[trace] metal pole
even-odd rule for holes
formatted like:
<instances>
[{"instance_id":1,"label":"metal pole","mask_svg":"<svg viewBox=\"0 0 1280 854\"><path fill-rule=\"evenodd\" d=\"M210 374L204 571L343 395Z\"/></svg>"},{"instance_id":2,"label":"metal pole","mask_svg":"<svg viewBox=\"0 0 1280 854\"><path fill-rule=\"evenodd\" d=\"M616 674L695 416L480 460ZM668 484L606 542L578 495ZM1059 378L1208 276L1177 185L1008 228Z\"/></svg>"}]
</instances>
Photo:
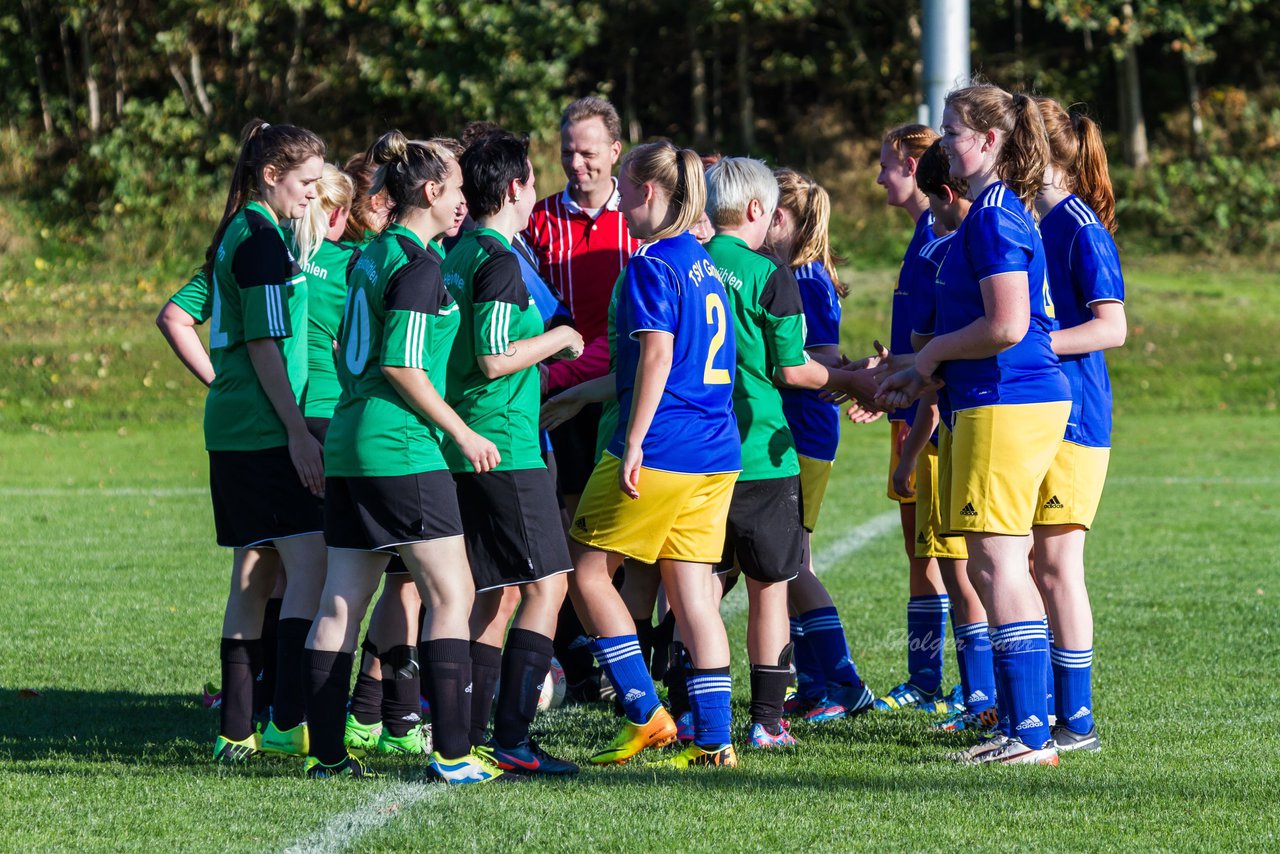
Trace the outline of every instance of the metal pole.
<instances>
[{"instance_id":1,"label":"metal pole","mask_svg":"<svg viewBox=\"0 0 1280 854\"><path fill-rule=\"evenodd\" d=\"M922 87L922 102L919 108L920 122L934 128L940 126L945 95L952 89L968 83L971 74L970 41L970 0L922 0L922 58L923 62Z\"/></svg>"}]
</instances>

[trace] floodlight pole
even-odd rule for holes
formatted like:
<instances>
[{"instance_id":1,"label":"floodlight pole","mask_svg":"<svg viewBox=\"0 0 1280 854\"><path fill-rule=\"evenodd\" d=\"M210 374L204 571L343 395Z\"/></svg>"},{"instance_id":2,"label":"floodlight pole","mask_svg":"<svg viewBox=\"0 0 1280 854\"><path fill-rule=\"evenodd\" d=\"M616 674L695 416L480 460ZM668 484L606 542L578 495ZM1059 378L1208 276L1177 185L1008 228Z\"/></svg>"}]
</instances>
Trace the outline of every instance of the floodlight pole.
<instances>
[{"instance_id":1,"label":"floodlight pole","mask_svg":"<svg viewBox=\"0 0 1280 854\"><path fill-rule=\"evenodd\" d=\"M971 73L970 42L970 0L922 0L922 100L918 112L920 123L936 128L940 125L945 95L952 89L969 81Z\"/></svg>"}]
</instances>

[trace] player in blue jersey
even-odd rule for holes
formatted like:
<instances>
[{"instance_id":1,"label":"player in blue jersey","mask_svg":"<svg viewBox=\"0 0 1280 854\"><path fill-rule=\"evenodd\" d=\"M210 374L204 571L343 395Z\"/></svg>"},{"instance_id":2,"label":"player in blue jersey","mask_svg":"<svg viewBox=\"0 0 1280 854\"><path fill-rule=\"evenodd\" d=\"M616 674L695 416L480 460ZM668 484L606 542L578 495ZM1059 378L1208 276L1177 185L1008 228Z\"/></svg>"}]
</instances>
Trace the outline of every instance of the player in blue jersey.
<instances>
[{"instance_id":1,"label":"player in blue jersey","mask_svg":"<svg viewBox=\"0 0 1280 854\"><path fill-rule=\"evenodd\" d=\"M869 709L872 696L862 683L851 656L841 617L823 583L814 575L810 542L821 510L839 442L840 420L838 405L824 399L816 390L785 388L780 390L784 414L793 437L799 462L803 513L801 573L788 584L788 596L791 613L791 636L799 689L784 709L789 715L804 714L807 720L818 722L856 715ZM767 236L768 247L795 272L805 319L805 352L814 360L832 368L842 364L839 348L841 311L840 299L848 290L840 283L829 238L830 200L826 190L808 177L788 168L775 171L780 196Z\"/></svg>"},{"instance_id":2,"label":"player in blue jersey","mask_svg":"<svg viewBox=\"0 0 1280 854\"><path fill-rule=\"evenodd\" d=\"M1091 677L1093 650L1092 614L1085 579L1084 549L1086 532L1092 525L1107 472L1111 439L1111 388L1103 350L1123 345L1127 332L1124 282L1114 239L1114 198L1099 127L1087 116L1069 113L1053 99L1038 98L1049 136L1051 160L1036 204L1047 257L1049 284L1060 328L1052 333L1053 347L1070 382L1073 405L1064 440L1041 487L1035 521L1035 576L1044 600L1052 632L1051 662L1057 722L1052 732L1058 750L1098 750L1100 743L1094 722Z\"/></svg>"},{"instance_id":3,"label":"player in blue jersey","mask_svg":"<svg viewBox=\"0 0 1280 854\"><path fill-rule=\"evenodd\" d=\"M1057 751L1049 732L1045 677L1048 670L1048 641L1041 600L1026 563L1039 488L1061 443L1071 406L1071 392L1051 343L1054 309L1046 278L1044 247L1029 208L1040 189L1049 155L1044 123L1034 100L985 83L949 93L943 119L943 142L953 175L967 181L973 206L957 232L938 277L936 336L915 355L912 367L886 376L882 382L883 399L887 405L902 406L944 381L953 422L951 448L944 449L941 480L947 483L945 527L965 535L971 577L989 616L1001 713L1009 722L998 733L954 757L965 762L1057 764Z\"/></svg>"},{"instance_id":4,"label":"player in blue jersey","mask_svg":"<svg viewBox=\"0 0 1280 854\"><path fill-rule=\"evenodd\" d=\"M917 403L889 412L891 443L887 497L899 503L901 527L909 564L907 616L907 679L876 701L876 709L883 711L916 707L932 710L942 704L945 694L942 683L942 651L949 600L935 556L917 554L917 503L913 481L902 490L895 487L893 476L901 461L904 444L916 415ZM904 256L893 295L889 349L894 354L912 354L910 299L913 285L922 280L920 250L939 235L927 201L916 182L919 159L938 137L936 131L919 124L907 124L888 131L883 138L877 182L886 189L886 204L906 210L916 225Z\"/></svg>"},{"instance_id":5,"label":"player in blue jersey","mask_svg":"<svg viewBox=\"0 0 1280 854\"><path fill-rule=\"evenodd\" d=\"M950 714L934 726L945 731L992 727L996 721L996 690L986 613L967 573L967 553L962 536L948 536L942 526L942 505L938 477L939 441L950 442L949 411L945 419L939 410L947 410L945 388L922 396L894 476L895 485L901 493L913 492L916 497L916 556L936 559L946 591L951 614L961 689L958 704L948 700ZM938 228L944 234L921 248L914 281L908 285L913 349L919 351L935 333L937 274L970 207L965 181L949 175L949 163L939 141L934 143L921 157L915 174L918 185L927 198ZM925 654L925 649L909 648L909 657ZM929 657L940 656L940 651L928 650Z\"/></svg>"},{"instance_id":6,"label":"player in blue jersey","mask_svg":"<svg viewBox=\"0 0 1280 854\"><path fill-rule=\"evenodd\" d=\"M634 623L611 578L625 556L657 566L693 665L687 680L695 727L694 743L671 762L677 767L737 764L729 733L731 688L728 641L712 591L711 569L721 558L732 489L742 462L732 396L736 356L728 297L710 258L689 232L705 206L706 187L698 154L664 141L637 146L624 159L619 178L620 206L632 237L645 242L626 267L616 309L616 382L620 421L604 456L591 475L571 526L575 570L569 584L574 603L594 641L594 652L621 700L626 717L623 729L610 745L590 758L595 765L625 762L644 749L669 743L676 738L676 725L661 703L639 647Z\"/></svg>"}]
</instances>

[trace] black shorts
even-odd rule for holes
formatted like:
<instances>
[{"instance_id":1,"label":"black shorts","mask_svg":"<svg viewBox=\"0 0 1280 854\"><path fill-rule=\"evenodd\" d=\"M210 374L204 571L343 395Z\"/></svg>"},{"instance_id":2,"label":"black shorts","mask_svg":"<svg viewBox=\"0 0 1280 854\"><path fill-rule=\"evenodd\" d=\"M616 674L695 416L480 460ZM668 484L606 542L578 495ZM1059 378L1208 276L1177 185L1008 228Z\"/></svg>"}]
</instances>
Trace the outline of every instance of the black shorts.
<instances>
[{"instance_id":1,"label":"black shorts","mask_svg":"<svg viewBox=\"0 0 1280 854\"><path fill-rule=\"evenodd\" d=\"M744 574L749 578L764 583L788 581L796 577L801 570L803 517L801 504L799 476L736 482L728 516L725 553L720 568L732 568L735 556Z\"/></svg>"},{"instance_id":2,"label":"black shorts","mask_svg":"<svg viewBox=\"0 0 1280 854\"><path fill-rule=\"evenodd\" d=\"M551 475L543 468L478 474L462 473L454 475L464 525L468 556L477 592L532 582L573 569Z\"/></svg>"},{"instance_id":3,"label":"black shorts","mask_svg":"<svg viewBox=\"0 0 1280 854\"><path fill-rule=\"evenodd\" d=\"M329 547L352 550L394 552L396 546L461 535L463 531L453 479L447 471L434 471L400 476L368 477L331 477L326 479L325 524L326 541Z\"/></svg>"},{"instance_id":4,"label":"black shorts","mask_svg":"<svg viewBox=\"0 0 1280 854\"><path fill-rule=\"evenodd\" d=\"M217 539L219 546L235 548L270 547L273 540L323 532L323 504L301 483L286 446L267 449L244 451L209 451L210 469L210 487Z\"/></svg>"},{"instance_id":5,"label":"black shorts","mask_svg":"<svg viewBox=\"0 0 1280 854\"><path fill-rule=\"evenodd\" d=\"M579 414L550 432L551 441L556 460L557 472L557 486L560 494L575 496L581 495L594 468L599 424L602 410L601 404L593 403L585 406Z\"/></svg>"}]
</instances>

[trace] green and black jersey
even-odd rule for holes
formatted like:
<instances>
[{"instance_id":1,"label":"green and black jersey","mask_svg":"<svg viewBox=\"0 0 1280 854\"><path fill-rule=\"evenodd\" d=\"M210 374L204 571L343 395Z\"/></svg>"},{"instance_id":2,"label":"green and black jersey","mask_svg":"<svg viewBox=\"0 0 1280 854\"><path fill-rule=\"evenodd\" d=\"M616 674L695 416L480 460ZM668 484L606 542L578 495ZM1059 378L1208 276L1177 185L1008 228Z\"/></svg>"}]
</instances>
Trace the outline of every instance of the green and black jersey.
<instances>
[{"instance_id":1,"label":"green and black jersey","mask_svg":"<svg viewBox=\"0 0 1280 854\"><path fill-rule=\"evenodd\" d=\"M741 238L717 234L706 246L732 302L737 360L733 398L742 444L742 481L787 477L800 473L794 442L783 411L781 397L772 377L777 368L803 365L809 360L804 348L806 324L798 285L789 267L768 253L751 250Z\"/></svg>"},{"instance_id":2,"label":"green and black jersey","mask_svg":"<svg viewBox=\"0 0 1280 854\"><path fill-rule=\"evenodd\" d=\"M601 460L618 427L619 411L619 403L616 397L603 402L599 422L595 455L596 465ZM607 328L609 351L609 374L616 373L616 312L620 292L625 276L625 269L615 282L608 307Z\"/></svg>"},{"instance_id":3,"label":"green and black jersey","mask_svg":"<svg viewBox=\"0 0 1280 854\"><path fill-rule=\"evenodd\" d=\"M308 283L308 320L307 333L308 379L302 403L303 416L310 418L331 418L340 393L335 360L334 343L337 339L347 294L349 276L360 256L360 250L353 244L324 240L311 260L302 259L301 266Z\"/></svg>"},{"instance_id":4,"label":"green and black jersey","mask_svg":"<svg viewBox=\"0 0 1280 854\"><path fill-rule=\"evenodd\" d=\"M394 223L364 248L350 275L347 303L341 327L337 369L342 392L327 433L325 448L326 473L333 476L395 476L447 469L441 448L447 436L440 427L419 415L400 395L381 372L384 366L422 369L441 396L445 396L448 355L459 325L458 306L442 283L439 256L407 228Z\"/></svg>"},{"instance_id":5,"label":"green and black jersey","mask_svg":"<svg viewBox=\"0 0 1280 854\"><path fill-rule=\"evenodd\" d=\"M215 374L206 402L204 425L207 450L259 450L287 445L287 432L261 385L246 346L249 341L267 338L276 339L295 399L300 400L307 381L306 335L307 313L307 283L273 215L261 202L253 201L233 217L228 224L214 259L209 337L210 356Z\"/></svg>"},{"instance_id":6,"label":"green and black jersey","mask_svg":"<svg viewBox=\"0 0 1280 854\"><path fill-rule=\"evenodd\" d=\"M172 302L194 319L197 325L205 323L212 314L212 293L206 273L201 269L190 280L171 296L169 301Z\"/></svg>"},{"instance_id":7,"label":"green and black jersey","mask_svg":"<svg viewBox=\"0 0 1280 854\"><path fill-rule=\"evenodd\" d=\"M537 365L494 379L487 378L478 365L480 356L499 356L509 352L512 343L544 333L544 321L524 282L518 260L507 239L497 231L483 228L465 232L447 256L443 266L444 281L460 307L460 330L449 359L448 402L471 428L495 444L502 458L497 471L546 468L541 455L539 425L540 383ZM455 446L449 445L446 450L452 472L472 470Z\"/></svg>"}]
</instances>

